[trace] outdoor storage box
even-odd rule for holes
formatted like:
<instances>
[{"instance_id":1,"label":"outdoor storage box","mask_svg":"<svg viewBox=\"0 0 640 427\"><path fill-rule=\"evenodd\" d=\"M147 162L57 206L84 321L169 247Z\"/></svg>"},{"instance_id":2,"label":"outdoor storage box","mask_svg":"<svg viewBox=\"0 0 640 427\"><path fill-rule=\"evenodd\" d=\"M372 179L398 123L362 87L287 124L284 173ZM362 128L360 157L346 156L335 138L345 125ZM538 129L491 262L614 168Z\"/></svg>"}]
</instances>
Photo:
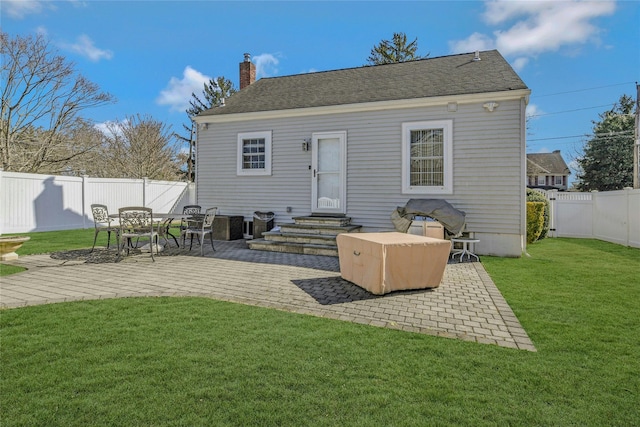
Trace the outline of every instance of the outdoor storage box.
<instances>
[{"instance_id":1,"label":"outdoor storage box","mask_svg":"<svg viewBox=\"0 0 640 427\"><path fill-rule=\"evenodd\" d=\"M214 240L235 240L243 238L243 228L244 216L236 216L216 215L213 224L213 236Z\"/></svg>"},{"instance_id":2,"label":"outdoor storage box","mask_svg":"<svg viewBox=\"0 0 640 427\"><path fill-rule=\"evenodd\" d=\"M254 212L253 225L253 239L259 239L263 237L263 234L273 229L274 225L274 218L275 214L272 212L261 212L258 211Z\"/></svg>"},{"instance_id":3,"label":"outdoor storage box","mask_svg":"<svg viewBox=\"0 0 640 427\"><path fill-rule=\"evenodd\" d=\"M439 286L443 277L451 249L451 241L397 232L383 232L379 233L344 233L337 236L341 277L377 295L385 294L393 291L411 289L434 288Z\"/></svg>"}]
</instances>

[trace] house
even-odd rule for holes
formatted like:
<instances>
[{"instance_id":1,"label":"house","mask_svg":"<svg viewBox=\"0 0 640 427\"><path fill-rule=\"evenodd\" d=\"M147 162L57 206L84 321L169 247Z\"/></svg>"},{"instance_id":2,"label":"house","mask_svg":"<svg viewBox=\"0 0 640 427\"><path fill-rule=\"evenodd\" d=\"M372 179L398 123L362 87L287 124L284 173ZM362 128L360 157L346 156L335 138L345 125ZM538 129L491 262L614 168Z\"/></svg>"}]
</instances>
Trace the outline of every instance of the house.
<instances>
[{"instance_id":1,"label":"house","mask_svg":"<svg viewBox=\"0 0 640 427\"><path fill-rule=\"evenodd\" d=\"M565 191L568 189L568 178L570 171L563 158L559 150L556 150L551 153L543 153L527 154L527 186L530 188L539 188L547 190L554 189Z\"/></svg>"},{"instance_id":2,"label":"house","mask_svg":"<svg viewBox=\"0 0 640 427\"><path fill-rule=\"evenodd\" d=\"M475 247L476 253L503 256L521 256L526 241L525 176L525 109L531 92L498 51L491 50L384 65L368 66L255 80L255 69L248 54L240 65L241 89L219 106L197 115L197 200L202 206L217 206L222 215L242 215L248 223L256 210L274 212L276 225L290 223L296 217L314 214L346 216L362 226L361 231L394 231L390 214L411 199L442 199L466 213L466 229L481 241Z\"/></svg>"}]
</instances>

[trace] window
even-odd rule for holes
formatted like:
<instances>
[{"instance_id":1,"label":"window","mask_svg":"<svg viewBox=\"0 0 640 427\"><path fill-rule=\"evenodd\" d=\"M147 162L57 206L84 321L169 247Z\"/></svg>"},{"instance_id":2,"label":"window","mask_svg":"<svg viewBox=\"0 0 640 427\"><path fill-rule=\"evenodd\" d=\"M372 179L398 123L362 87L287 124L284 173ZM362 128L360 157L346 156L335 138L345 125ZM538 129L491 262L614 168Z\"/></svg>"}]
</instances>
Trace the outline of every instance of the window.
<instances>
[{"instance_id":1,"label":"window","mask_svg":"<svg viewBox=\"0 0 640 427\"><path fill-rule=\"evenodd\" d=\"M238 133L238 146L237 175L271 175L271 131L260 132Z\"/></svg>"},{"instance_id":2,"label":"window","mask_svg":"<svg viewBox=\"0 0 640 427\"><path fill-rule=\"evenodd\" d=\"M563 184L563 177L561 176L555 176L554 179L554 185L557 186L562 186Z\"/></svg>"},{"instance_id":3,"label":"window","mask_svg":"<svg viewBox=\"0 0 640 427\"><path fill-rule=\"evenodd\" d=\"M546 184L546 176L542 175L540 175L539 177L538 175L538 180L537 185L540 186L545 186Z\"/></svg>"},{"instance_id":4,"label":"window","mask_svg":"<svg viewBox=\"0 0 640 427\"><path fill-rule=\"evenodd\" d=\"M402 192L410 194L453 193L452 172L453 167L452 156L452 120L445 121L432 121L404 123L402 127L403 134L402 139L403 144L402 167Z\"/></svg>"}]
</instances>

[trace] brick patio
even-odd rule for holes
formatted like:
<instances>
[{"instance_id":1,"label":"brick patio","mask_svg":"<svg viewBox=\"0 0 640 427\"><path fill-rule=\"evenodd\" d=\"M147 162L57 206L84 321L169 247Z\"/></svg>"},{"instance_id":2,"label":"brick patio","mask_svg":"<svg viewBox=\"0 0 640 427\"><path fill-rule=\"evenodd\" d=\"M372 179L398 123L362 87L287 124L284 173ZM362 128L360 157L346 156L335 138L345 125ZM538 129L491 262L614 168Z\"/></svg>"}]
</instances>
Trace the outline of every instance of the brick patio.
<instances>
[{"instance_id":1,"label":"brick patio","mask_svg":"<svg viewBox=\"0 0 640 427\"><path fill-rule=\"evenodd\" d=\"M114 263L116 251L97 247L92 255L87 249L44 255L23 256L11 264L27 267L29 271L2 277L0 288L0 307L7 308L80 300L150 296L198 296L371 325L531 351L535 351L535 347L482 265L477 262L449 262L441 286L432 290L397 291L383 296L374 295L340 277L338 257L305 255L249 250L244 240L232 241L215 241L216 252L205 242L205 257L199 257L199 247L191 251L175 248L162 251L153 263L148 253L137 253Z\"/></svg>"}]
</instances>

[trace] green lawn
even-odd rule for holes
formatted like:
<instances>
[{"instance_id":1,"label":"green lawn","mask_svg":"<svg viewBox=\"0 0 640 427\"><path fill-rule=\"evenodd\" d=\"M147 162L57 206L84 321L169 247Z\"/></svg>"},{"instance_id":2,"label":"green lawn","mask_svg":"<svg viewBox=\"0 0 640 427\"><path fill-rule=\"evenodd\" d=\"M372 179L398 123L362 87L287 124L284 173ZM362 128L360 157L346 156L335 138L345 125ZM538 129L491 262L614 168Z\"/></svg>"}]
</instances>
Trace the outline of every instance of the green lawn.
<instances>
[{"instance_id":1,"label":"green lawn","mask_svg":"<svg viewBox=\"0 0 640 427\"><path fill-rule=\"evenodd\" d=\"M640 424L640 250L592 240L546 239L529 247L530 256L517 259L482 257L482 262L538 348L537 353L379 328L200 298L141 298L65 303L0 311L0 424L10 426L252 426L428 426L534 426L630 426Z\"/></svg>"},{"instance_id":2,"label":"green lawn","mask_svg":"<svg viewBox=\"0 0 640 427\"><path fill-rule=\"evenodd\" d=\"M23 235L30 236L30 240L24 243L20 249L16 252L19 256L57 252L58 251L91 248L93 244L94 234L94 228L87 229L79 229L44 232L22 233L14 233L10 235L22 236ZM0 276L17 273L16 272L24 271L24 268L4 264L0 263ZM107 247L107 233L103 231L98 234L96 242L96 247ZM180 237L180 232L178 226L171 229L172 234ZM110 241L110 245L117 245L116 235L112 233Z\"/></svg>"}]
</instances>

